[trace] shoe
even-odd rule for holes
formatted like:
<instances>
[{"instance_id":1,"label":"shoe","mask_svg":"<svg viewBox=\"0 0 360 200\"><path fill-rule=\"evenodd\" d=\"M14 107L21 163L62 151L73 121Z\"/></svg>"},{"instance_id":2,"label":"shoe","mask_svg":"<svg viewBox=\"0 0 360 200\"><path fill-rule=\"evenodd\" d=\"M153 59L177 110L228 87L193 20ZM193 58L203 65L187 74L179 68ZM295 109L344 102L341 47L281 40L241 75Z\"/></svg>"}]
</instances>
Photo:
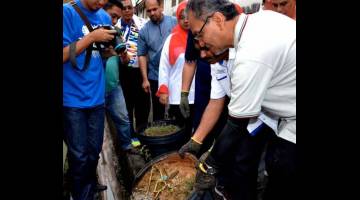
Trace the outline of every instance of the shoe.
<instances>
[{"instance_id":1,"label":"shoe","mask_svg":"<svg viewBox=\"0 0 360 200\"><path fill-rule=\"evenodd\" d=\"M131 141L132 146L135 148L140 146L141 144L138 138L132 138Z\"/></svg>"},{"instance_id":2,"label":"shoe","mask_svg":"<svg viewBox=\"0 0 360 200\"><path fill-rule=\"evenodd\" d=\"M98 184L97 184L95 188L96 193L97 192L101 192L105 190L107 190L107 186L106 185Z\"/></svg>"},{"instance_id":3,"label":"shoe","mask_svg":"<svg viewBox=\"0 0 360 200\"><path fill-rule=\"evenodd\" d=\"M131 148L125 151L127 155L128 154L137 155L141 155L141 151L137 148L133 148L135 147Z\"/></svg>"}]
</instances>

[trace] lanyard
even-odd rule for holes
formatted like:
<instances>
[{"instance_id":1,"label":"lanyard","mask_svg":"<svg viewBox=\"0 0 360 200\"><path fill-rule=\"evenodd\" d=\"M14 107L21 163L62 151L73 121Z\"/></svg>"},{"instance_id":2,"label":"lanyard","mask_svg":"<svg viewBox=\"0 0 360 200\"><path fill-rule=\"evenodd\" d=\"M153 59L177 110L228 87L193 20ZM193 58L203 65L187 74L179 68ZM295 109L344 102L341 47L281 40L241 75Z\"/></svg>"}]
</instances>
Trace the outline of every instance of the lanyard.
<instances>
[{"instance_id":1,"label":"lanyard","mask_svg":"<svg viewBox=\"0 0 360 200\"><path fill-rule=\"evenodd\" d=\"M131 21L130 24L125 24L123 27L122 22L121 20L121 25L124 37L124 41L125 41L127 42L129 38L131 31L131 27L133 26L134 22L135 21Z\"/></svg>"},{"instance_id":2,"label":"lanyard","mask_svg":"<svg viewBox=\"0 0 360 200\"><path fill-rule=\"evenodd\" d=\"M238 42L240 41L241 37L242 34L247 22L248 17L249 16L245 14L245 18L243 23L240 29L239 33Z\"/></svg>"}]
</instances>

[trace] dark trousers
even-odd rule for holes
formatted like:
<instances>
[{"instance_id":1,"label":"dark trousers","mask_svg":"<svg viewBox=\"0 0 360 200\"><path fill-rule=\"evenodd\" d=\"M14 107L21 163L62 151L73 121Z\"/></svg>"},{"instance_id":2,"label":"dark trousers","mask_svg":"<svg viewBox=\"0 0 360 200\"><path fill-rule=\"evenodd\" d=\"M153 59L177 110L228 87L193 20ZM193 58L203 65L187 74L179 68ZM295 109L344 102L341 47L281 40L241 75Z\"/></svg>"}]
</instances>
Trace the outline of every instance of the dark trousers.
<instances>
[{"instance_id":1,"label":"dark trousers","mask_svg":"<svg viewBox=\"0 0 360 200\"><path fill-rule=\"evenodd\" d=\"M286 200L290 199L294 200L297 199L297 195L296 190L297 187L296 182L296 144L290 142L281 138L277 137L273 135L270 139L268 144L266 157L265 158L266 166L266 170L269 176L268 179L268 183L264 193L264 200L270 200L274 199L281 200Z\"/></svg>"},{"instance_id":2,"label":"dark trousers","mask_svg":"<svg viewBox=\"0 0 360 200\"><path fill-rule=\"evenodd\" d=\"M96 107L83 109L75 108L63 107L64 135L64 139L68 149L69 176L71 181L71 192L74 200L94 200L94 192L97 180L96 175L96 170L100 153L102 148L104 128L104 119L105 111L104 104Z\"/></svg>"},{"instance_id":3,"label":"dark trousers","mask_svg":"<svg viewBox=\"0 0 360 200\"><path fill-rule=\"evenodd\" d=\"M246 129L248 123L235 120L230 118L219 136L209 157L209 164L219 167L219 181L225 188L225 190L231 198L229 199L254 200L257 198L257 183L258 169L261 156L267 143L268 145L266 155L266 168L269 175L269 181L265 195L265 199L294 199L294 193L290 195L295 189L295 145L276 136L272 129L264 124L255 136L251 136ZM289 188L290 193L283 190Z\"/></svg>"},{"instance_id":4,"label":"dark trousers","mask_svg":"<svg viewBox=\"0 0 360 200\"><path fill-rule=\"evenodd\" d=\"M159 102L159 97L156 96L156 93L158 89L158 81L156 80L149 80L150 83L151 95L153 107L153 121L161 120L164 119L165 108L166 107Z\"/></svg>"},{"instance_id":5,"label":"dark trousers","mask_svg":"<svg viewBox=\"0 0 360 200\"><path fill-rule=\"evenodd\" d=\"M232 199L251 200L255 200L257 195L256 195L258 168L261 155L267 140L267 138L272 131L268 126L264 125L260 131L254 136L250 135L246 129L247 122L240 124L230 119L229 118L223 130L218 137L211 153L210 165L218 166L219 170L219 184L223 185L226 191L231 198Z\"/></svg>"},{"instance_id":6,"label":"dark trousers","mask_svg":"<svg viewBox=\"0 0 360 200\"><path fill-rule=\"evenodd\" d=\"M127 109L131 126L131 131L133 135L136 131L143 125L147 124L150 108L150 99L149 94L145 93L142 87L142 77L139 68L133 68L125 66L121 66L120 71L120 79L125 99ZM136 127L134 127L134 115L135 113Z\"/></svg>"}]
</instances>

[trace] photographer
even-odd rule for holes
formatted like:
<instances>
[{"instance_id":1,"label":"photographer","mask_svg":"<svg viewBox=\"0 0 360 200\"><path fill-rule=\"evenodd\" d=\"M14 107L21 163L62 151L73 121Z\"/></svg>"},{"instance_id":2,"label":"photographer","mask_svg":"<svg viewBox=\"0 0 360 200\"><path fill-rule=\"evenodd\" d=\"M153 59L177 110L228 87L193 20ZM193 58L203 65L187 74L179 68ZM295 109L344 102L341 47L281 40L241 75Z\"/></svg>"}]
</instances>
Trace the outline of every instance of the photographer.
<instances>
[{"instance_id":1,"label":"photographer","mask_svg":"<svg viewBox=\"0 0 360 200\"><path fill-rule=\"evenodd\" d=\"M108 0L75 0L74 2L63 4L63 109L64 139L68 147L69 169L69 175L71 178L71 195L74 200L92 200L97 189L96 169L103 141L104 123L104 106L105 94L104 64L99 49L94 49L95 43L102 42L109 42L114 38L115 30L107 30L99 27L105 25L111 25L111 20L109 16L102 8ZM85 22L79 13L82 13L90 23Z\"/></svg>"}]
</instances>

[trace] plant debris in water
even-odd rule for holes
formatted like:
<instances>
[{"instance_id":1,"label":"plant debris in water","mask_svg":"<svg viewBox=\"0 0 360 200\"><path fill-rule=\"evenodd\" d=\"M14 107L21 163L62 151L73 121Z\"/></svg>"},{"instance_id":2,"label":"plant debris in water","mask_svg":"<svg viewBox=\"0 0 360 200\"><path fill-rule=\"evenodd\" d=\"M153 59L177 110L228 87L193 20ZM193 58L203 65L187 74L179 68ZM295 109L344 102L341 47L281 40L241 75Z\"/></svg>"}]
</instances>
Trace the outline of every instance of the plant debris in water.
<instances>
[{"instance_id":1,"label":"plant debris in water","mask_svg":"<svg viewBox=\"0 0 360 200\"><path fill-rule=\"evenodd\" d=\"M135 187L131 196L131 200L185 200L189 195L193 187L195 180L195 175L196 171L195 166L195 160L188 157L182 159L177 155L173 155L157 163L152 165L142 177Z\"/></svg>"},{"instance_id":2,"label":"plant debris in water","mask_svg":"<svg viewBox=\"0 0 360 200\"><path fill-rule=\"evenodd\" d=\"M180 130L181 129L177 126L173 125L158 125L147 128L144 132L144 134L147 136L163 136L170 135Z\"/></svg>"}]
</instances>

